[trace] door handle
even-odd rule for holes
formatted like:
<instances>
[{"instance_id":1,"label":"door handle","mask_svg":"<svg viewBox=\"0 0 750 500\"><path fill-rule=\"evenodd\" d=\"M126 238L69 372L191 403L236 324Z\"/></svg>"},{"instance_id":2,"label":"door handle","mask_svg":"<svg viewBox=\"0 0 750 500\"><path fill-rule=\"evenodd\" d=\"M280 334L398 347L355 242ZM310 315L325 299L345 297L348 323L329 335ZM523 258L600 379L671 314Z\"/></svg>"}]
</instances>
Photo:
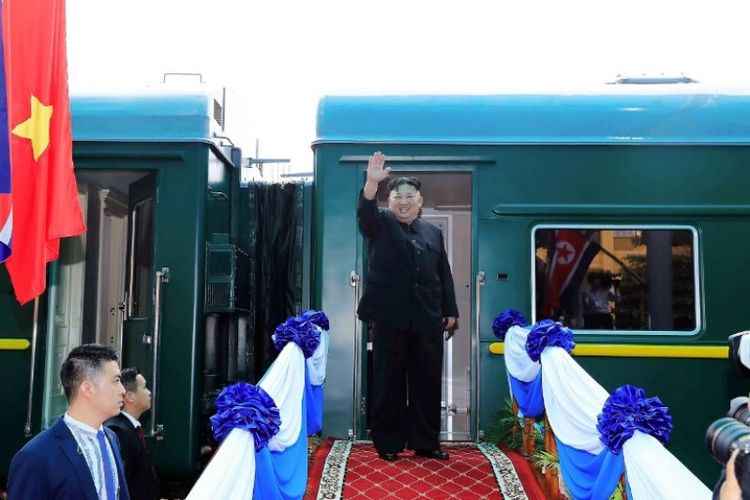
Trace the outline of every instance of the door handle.
<instances>
[{"instance_id":1,"label":"door handle","mask_svg":"<svg viewBox=\"0 0 750 500\"><path fill-rule=\"evenodd\" d=\"M159 392L158 379L159 374L158 363L159 346L161 331L161 313L162 287L164 283L168 283L170 279L169 267L163 267L161 270L156 272L154 302L154 324L152 340L152 387L151 430L151 435L155 437L159 440L163 439L163 426L156 423L157 419L158 399Z\"/></svg>"},{"instance_id":2,"label":"door handle","mask_svg":"<svg viewBox=\"0 0 750 500\"><path fill-rule=\"evenodd\" d=\"M475 403L474 407L476 415L476 431L475 436L478 441L480 438L480 411L481 389L481 355L480 348L481 306L481 293L482 289L486 283L486 275L484 271L479 271L476 276L475 285L475 295L476 299L475 316L475 334L472 338L472 348L475 355L475 369L476 373L474 375L476 392L475 397Z\"/></svg>"},{"instance_id":3,"label":"door handle","mask_svg":"<svg viewBox=\"0 0 750 500\"><path fill-rule=\"evenodd\" d=\"M353 392L352 395L353 399L352 404L352 427L349 431L349 437L353 440L357 438L358 419L360 414L360 405L361 391L360 387L361 377L360 355L361 349L361 327L360 322L357 316L357 309L360 297L360 287L361 281L360 277L355 270L351 270L349 278L350 286L354 288L354 305L353 309L354 329L354 354L353 358L354 366Z\"/></svg>"}]
</instances>

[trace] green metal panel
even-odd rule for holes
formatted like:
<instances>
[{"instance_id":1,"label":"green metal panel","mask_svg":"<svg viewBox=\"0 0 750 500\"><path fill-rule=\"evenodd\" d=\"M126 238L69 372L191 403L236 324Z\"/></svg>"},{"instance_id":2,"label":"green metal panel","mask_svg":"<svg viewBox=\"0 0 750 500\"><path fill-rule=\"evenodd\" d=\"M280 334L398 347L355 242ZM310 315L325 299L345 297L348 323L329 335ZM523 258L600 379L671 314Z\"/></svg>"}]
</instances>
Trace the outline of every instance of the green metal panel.
<instances>
[{"instance_id":1,"label":"green metal panel","mask_svg":"<svg viewBox=\"0 0 750 500\"><path fill-rule=\"evenodd\" d=\"M315 259L312 272L314 291L314 303L327 313L331 322L331 343L329 349L329 358L336 361L328 365L327 380L335 380L336 384L327 384L325 394L324 434L345 436L352 427L353 417L353 383L354 331L360 331L354 314L355 306L355 292L349 283L351 271L362 272L358 256L359 247L356 243L358 235L355 218L357 194L360 187L360 177L356 169L341 166L338 160L340 155L352 149L332 148L318 151L315 158L315 179L313 207L313 225L315 237L313 245Z\"/></svg>"},{"instance_id":2,"label":"green metal panel","mask_svg":"<svg viewBox=\"0 0 750 500\"><path fill-rule=\"evenodd\" d=\"M504 400L510 397L504 363L495 356L489 355L489 345L497 339L493 336L491 327L493 319L498 312L506 307L512 307L523 311L528 309L528 299L530 292L530 283L528 277L529 255L526 249L527 245L528 223L517 218L499 219L482 214L479 218L475 234L477 253L476 263L477 271L485 272L485 283L481 290L480 319L480 354L481 372L479 395L479 432L487 431L492 423L492 417L503 405ZM482 192L481 182L484 172L480 171L476 174L478 195ZM509 279L501 281L497 279L498 273L506 273ZM475 327L471 332L476 335Z\"/></svg>"}]
</instances>

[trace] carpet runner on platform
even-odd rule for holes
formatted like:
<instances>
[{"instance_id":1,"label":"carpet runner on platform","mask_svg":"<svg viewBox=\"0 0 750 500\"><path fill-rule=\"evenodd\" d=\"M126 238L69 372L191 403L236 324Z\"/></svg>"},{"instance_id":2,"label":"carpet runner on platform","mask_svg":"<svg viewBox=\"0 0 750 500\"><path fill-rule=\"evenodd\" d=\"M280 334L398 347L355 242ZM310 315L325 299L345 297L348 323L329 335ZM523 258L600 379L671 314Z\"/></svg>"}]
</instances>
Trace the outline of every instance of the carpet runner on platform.
<instances>
[{"instance_id":1,"label":"carpet runner on platform","mask_svg":"<svg viewBox=\"0 0 750 500\"><path fill-rule=\"evenodd\" d=\"M484 443L443 443L444 449L450 453L450 460L444 461L415 457L411 451L403 452L400 459L394 462L386 462L379 458L371 442L354 442L343 440L335 440L324 445L310 471L310 485L306 499L405 499L424 498L432 500L443 499L502 499L513 500L529 498L510 459L493 445ZM324 463L322 455L326 454Z\"/></svg>"}]
</instances>

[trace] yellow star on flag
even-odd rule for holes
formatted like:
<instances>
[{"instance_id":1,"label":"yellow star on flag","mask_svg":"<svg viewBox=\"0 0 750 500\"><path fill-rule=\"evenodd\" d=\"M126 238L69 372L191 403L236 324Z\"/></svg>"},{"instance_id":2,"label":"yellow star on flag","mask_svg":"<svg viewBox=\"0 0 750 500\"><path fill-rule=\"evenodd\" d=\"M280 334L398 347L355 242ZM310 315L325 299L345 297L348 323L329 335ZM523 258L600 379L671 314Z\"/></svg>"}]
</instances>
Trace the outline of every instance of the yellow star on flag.
<instances>
[{"instance_id":1,"label":"yellow star on flag","mask_svg":"<svg viewBox=\"0 0 750 500\"><path fill-rule=\"evenodd\" d=\"M25 121L17 125L12 131L14 135L31 140L34 158L35 162L42 155L49 145L50 122L53 111L53 105L45 105L35 96L31 94L31 116Z\"/></svg>"}]
</instances>

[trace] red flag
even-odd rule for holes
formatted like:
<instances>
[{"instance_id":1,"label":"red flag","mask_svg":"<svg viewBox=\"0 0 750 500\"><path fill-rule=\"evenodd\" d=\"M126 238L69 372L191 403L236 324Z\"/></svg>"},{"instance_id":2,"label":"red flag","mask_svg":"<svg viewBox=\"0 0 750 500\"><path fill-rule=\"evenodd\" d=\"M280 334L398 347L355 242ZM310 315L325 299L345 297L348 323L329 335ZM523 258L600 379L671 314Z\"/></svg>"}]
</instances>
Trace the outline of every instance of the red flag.
<instances>
[{"instance_id":1,"label":"red flag","mask_svg":"<svg viewBox=\"0 0 750 500\"><path fill-rule=\"evenodd\" d=\"M3 38L8 106L13 211L12 254L6 263L18 301L23 304L43 293L46 286L46 263L58 258L60 237L78 235L85 231L73 170L71 126L67 75L65 0L4 0L2 7Z\"/></svg>"},{"instance_id":2,"label":"red flag","mask_svg":"<svg viewBox=\"0 0 750 500\"><path fill-rule=\"evenodd\" d=\"M545 286L543 313L544 318L551 318L559 313L560 308L569 302L578 288L589 266L599 250L599 245L591 240L593 233L577 230L555 230L550 236L550 242L548 252L548 261Z\"/></svg>"}]
</instances>

